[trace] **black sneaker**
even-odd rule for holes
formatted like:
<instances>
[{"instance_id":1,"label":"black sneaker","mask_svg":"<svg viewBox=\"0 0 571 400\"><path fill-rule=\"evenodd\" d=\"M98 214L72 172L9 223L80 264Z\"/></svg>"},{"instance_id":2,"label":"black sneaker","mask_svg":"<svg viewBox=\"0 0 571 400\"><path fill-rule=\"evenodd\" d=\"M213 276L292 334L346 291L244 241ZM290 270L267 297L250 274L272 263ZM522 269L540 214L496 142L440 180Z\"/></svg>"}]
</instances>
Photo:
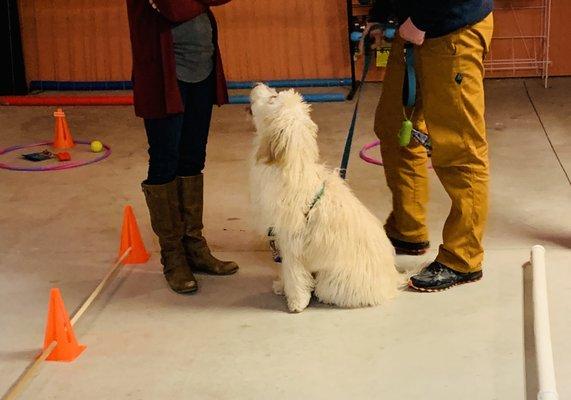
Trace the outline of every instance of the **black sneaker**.
<instances>
[{"instance_id":1,"label":"black sneaker","mask_svg":"<svg viewBox=\"0 0 571 400\"><path fill-rule=\"evenodd\" d=\"M419 273L411 277L408 283L411 288L424 292L435 292L442 291L454 286L477 281L481 279L483 275L481 271L469 273L459 273L436 261L434 261Z\"/></svg>"},{"instance_id":2,"label":"black sneaker","mask_svg":"<svg viewBox=\"0 0 571 400\"><path fill-rule=\"evenodd\" d=\"M394 239L389 237L389 239L394 248L395 248L396 254L403 255L412 255L416 256L425 254L430 246L430 242L427 241L425 242L414 243L402 241L397 239Z\"/></svg>"}]
</instances>

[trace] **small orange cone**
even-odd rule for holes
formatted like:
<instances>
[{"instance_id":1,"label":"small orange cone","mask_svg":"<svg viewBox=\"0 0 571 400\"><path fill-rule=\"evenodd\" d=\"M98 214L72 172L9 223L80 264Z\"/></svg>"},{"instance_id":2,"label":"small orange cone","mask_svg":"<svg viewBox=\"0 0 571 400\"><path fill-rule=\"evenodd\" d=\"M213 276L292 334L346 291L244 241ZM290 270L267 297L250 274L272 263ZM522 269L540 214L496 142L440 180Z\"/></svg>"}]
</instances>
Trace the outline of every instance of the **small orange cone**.
<instances>
[{"instance_id":1,"label":"small orange cone","mask_svg":"<svg viewBox=\"0 0 571 400\"><path fill-rule=\"evenodd\" d=\"M124 210L124 216L122 228L119 255L120 258L128 248L131 247L131 253L124 259L124 264L137 264L146 263L150 257L150 256L146 249L142 240L136 220L131 206L127 205Z\"/></svg>"},{"instance_id":2,"label":"small orange cone","mask_svg":"<svg viewBox=\"0 0 571 400\"><path fill-rule=\"evenodd\" d=\"M44 351L54 340L58 344L48 357L47 360L52 361L73 361L87 347L78 344L61 296L60 290L56 288L51 288L50 297L44 344Z\"/></svg>"},{"instance_id":3,"label":"small orange cone","mask_svg":"<svg viewBox=\"0 0 571 400\"><path fill-rule=\"evenodd\" d=\"M55 121L54 134L55 132L54 138L53 147L60 149L67 149L72 148L75 144L72 137L66 118L65 114L61 108L58 108L54 114Z\"/></svg>"}]
</instances>

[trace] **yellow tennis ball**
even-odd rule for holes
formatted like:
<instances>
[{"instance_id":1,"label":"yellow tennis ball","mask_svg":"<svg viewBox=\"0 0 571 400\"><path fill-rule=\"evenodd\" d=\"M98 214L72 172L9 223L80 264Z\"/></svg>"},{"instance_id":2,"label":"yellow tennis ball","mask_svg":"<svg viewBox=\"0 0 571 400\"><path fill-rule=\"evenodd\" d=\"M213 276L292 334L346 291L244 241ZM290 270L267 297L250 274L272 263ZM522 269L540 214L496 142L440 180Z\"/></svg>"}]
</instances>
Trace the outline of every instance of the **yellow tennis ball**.
<instances>
[{"instance_id":1,"label":"yellow tennis ball","mask_svg":"<svg viewBox=\"0 0 571 400\"><path fill-rule=\"evenodd\" d=\"M92 141L90 145L91 151L97 153L102 151L103 149L103 145L100 141L94 140L96 141Z\"/></svg>"}]
</instances>

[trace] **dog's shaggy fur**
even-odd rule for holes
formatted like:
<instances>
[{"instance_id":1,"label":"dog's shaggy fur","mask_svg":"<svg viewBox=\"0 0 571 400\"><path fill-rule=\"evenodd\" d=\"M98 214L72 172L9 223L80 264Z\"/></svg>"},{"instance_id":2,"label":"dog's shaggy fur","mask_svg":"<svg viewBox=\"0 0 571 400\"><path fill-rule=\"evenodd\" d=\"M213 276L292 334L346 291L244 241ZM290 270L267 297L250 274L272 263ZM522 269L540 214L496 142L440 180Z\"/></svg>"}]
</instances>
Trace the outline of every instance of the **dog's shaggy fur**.
<instances>
[{"instance_id":1,"label":"dog's shaggy fur","mask_svg":"<svg viewBox=\"0 0 571 400\"><path fill-rule=\"evenodd\" d=\"M318 128L310 117L310 107L299 94L291 90L278 92L260 83L251 92L251 107L256 134L251 164L251 194L256 222L261 234L272 226L283 261L280 280L274 281L274 293L285 294L290 312L300 312L306 308L313 292L320 301L344 307L357 307L377 305L394 296L403 280L395 268L394 251L379 221L354 195L337 173L318 163L319 154L316 138ZM323 196L318 196L323 187Z\"/></svg>"}]
</instances>

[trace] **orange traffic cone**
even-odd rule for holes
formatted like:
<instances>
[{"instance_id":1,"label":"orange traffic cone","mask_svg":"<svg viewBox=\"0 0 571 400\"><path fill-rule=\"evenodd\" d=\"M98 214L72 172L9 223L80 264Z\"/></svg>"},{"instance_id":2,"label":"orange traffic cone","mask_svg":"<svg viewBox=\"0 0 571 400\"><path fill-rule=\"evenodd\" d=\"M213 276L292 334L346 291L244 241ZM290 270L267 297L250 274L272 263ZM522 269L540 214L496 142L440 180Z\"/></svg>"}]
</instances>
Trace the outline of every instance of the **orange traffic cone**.
<instances>
[{"instance_id":1,"label":"orange traffic cone","mask_svg":"<svg viewBox=\"0 0 571 400\"><path fill-rule=\"evenodd\" d=\"M54 112L55 122L53 147L60 149L67 149L71 148L75 145L66 119L65 114L61 108L58 108L56 112Z\"/></svg>"},{"instance_id":2,"label":"orange traffic cone","mask_svg":"<svg viewBox=\"0 0 571 400\"><path fill-rule=\"evenodd\" d=\"M44 344L44 351L52 342L56 341L57 345L46 360L53 361L73 361L87 347L78 344L60 293L60 289L53 288L50 293L50 297Z\"/></svg>"},{"instance_id":3,"label":"orange traffic cone","mask_svg":"<svg viewBox=\"0 0 571 400\"><path fill-rule=\"evenodd\" d=\"M127 205L124 210L124 216L120 244L119 257L121 257L128 248L131 247L131 253L124 259L124 264L139 264L147 262L150 256L146 249L142 240L136 220L131 206Z\"/></svg>"}]
</instances>

